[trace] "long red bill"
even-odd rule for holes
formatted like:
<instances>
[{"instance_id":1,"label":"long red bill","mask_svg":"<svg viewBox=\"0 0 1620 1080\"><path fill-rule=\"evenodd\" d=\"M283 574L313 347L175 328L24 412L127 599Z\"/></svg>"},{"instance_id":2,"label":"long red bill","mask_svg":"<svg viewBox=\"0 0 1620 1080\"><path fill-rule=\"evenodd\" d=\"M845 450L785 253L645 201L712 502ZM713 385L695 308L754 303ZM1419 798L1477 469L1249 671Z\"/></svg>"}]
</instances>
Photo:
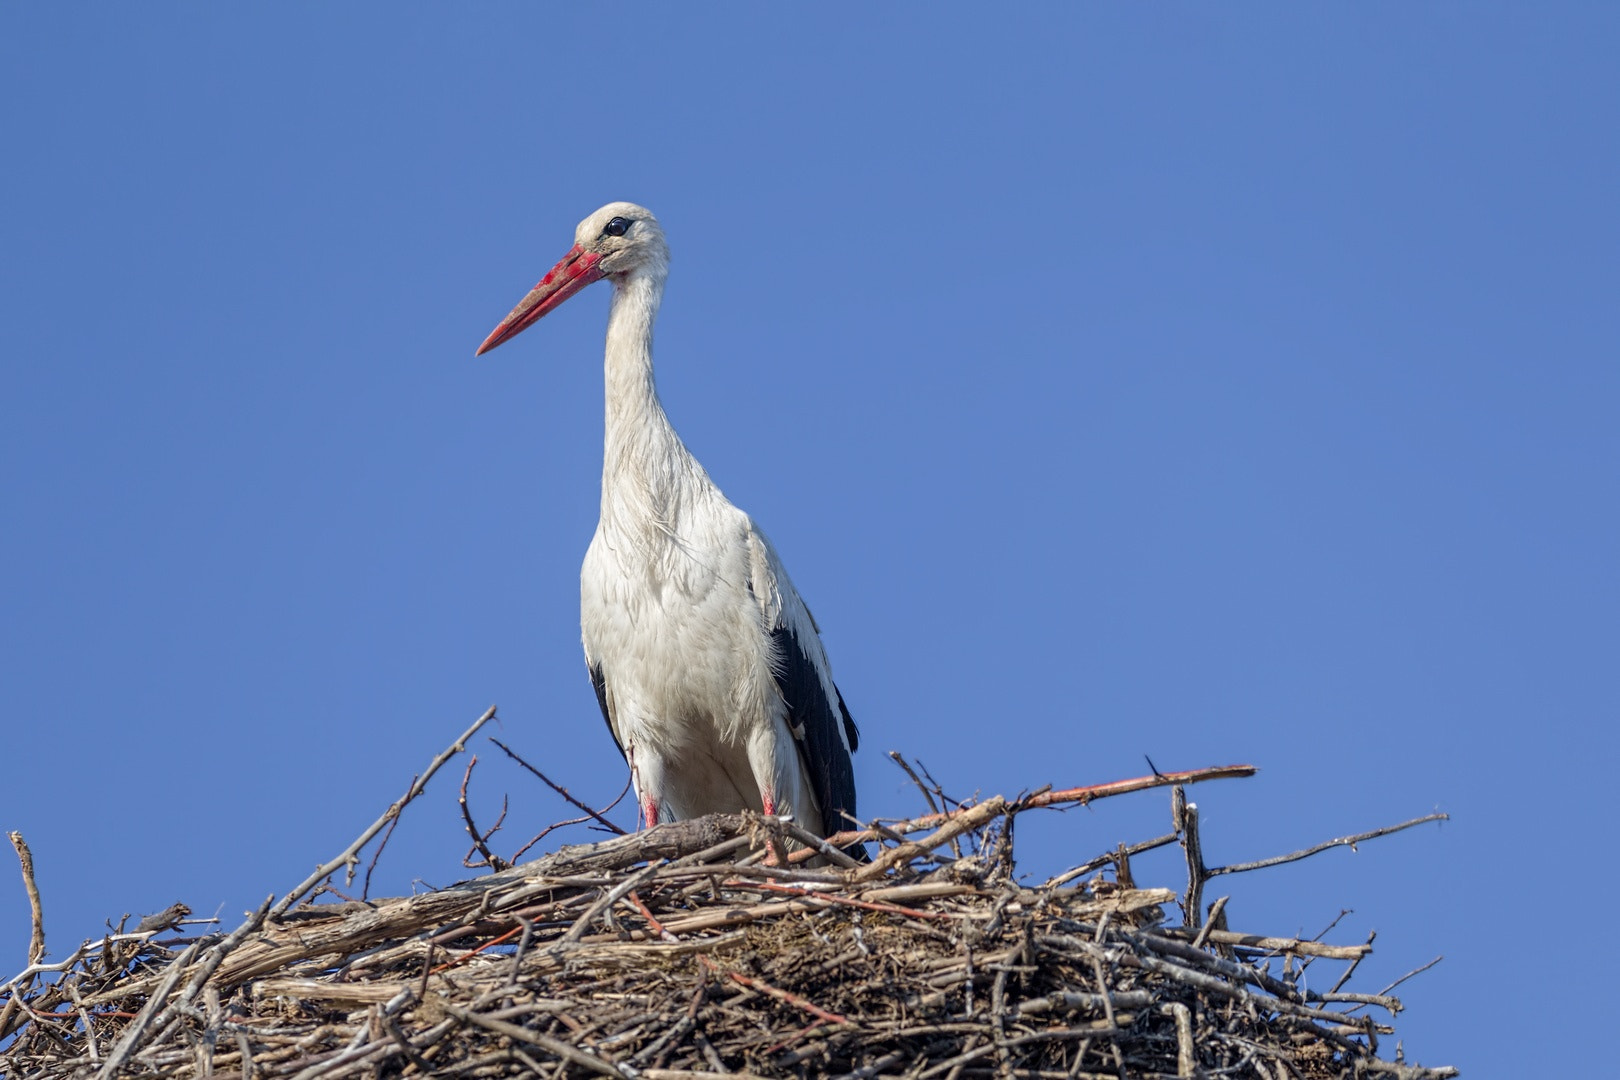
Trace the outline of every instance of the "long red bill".
<instances>
[{"instance_id":1,"label":"long red bill","mask_svg":"<svg viewBox=\"0 0 1620 1080\"><path fill-rule=\"evenodd\" d=\"M518 334L585 287L605 276L598 266L601 258L600 254L585 252L577 243L541 280L488 336L476 351L475 355L482 355Z\"/></svg>"}]
</instances>

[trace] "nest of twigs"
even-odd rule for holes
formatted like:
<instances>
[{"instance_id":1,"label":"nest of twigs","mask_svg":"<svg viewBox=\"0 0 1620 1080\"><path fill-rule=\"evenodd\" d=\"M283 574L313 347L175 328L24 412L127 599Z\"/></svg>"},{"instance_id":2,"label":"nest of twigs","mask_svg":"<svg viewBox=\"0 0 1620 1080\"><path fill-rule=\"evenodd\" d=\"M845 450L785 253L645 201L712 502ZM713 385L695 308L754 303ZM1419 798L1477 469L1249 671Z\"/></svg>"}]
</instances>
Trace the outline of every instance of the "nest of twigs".
<instances>
[{"instance_id":1,"label":"nest of twigs","mask_svg":"<svg viewBox=\"0 0 1620 1080\"><path fill-rule=\"evenodd\" d=\"M1219 904L1206 922L1198 894L1208 877L1249 867L1205 868L1198 853L1196 812L1176 792L1177 832L1113 851L1041 884L1020 883L1012 871L1012 821L1021 812L1130 790L1252 771L1240 768L1187 773L959 807L866 830L874 861L857 865L835 848L796 849L786 865L767 865L802 836L789 824L751 814L702 818L573 848L445 889L402 899L292 906L310 886L264 905L231 934L188 939L173 920L88 944L60 965L35 964L0 988L0 1077L386 1077L609 1076L666 1080L716 1076L973 1077L1451 1077L1455 1069L1425 1069L1381 1057L1399 1001L1341 989L1370 944L1339 945L1231 931ZM1137 886L1129 873L1132 852L1179 841L1188 852L1191 882L1186 893Z\"/></svg>"}]
</instances>

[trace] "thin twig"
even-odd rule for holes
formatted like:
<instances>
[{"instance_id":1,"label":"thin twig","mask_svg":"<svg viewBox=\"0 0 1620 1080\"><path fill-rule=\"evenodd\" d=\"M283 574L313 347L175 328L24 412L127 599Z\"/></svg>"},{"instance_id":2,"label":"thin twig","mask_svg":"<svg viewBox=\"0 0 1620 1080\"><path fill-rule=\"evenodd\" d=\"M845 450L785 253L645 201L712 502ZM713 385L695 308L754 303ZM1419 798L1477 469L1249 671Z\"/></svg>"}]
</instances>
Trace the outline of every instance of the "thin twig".
<instances>
[{"instance_id":1,"label":"thin twig","mask_svg":"<svg viewBox=\"0 0 1620 1080\"><path fill-rule=\"evenodd\" d=\"M466 743L481 727L496 715L496 707L492 705L456 741L434 758L401 799L392 804L389 809L338 856L321 866L271 908L270 917L275 918L283 914L299 899L323 880L342 867L356 865L358 852L387 825L397 817L404 806L420 794L429 780L443 764L456 754L463 751Z\"/></svg>"},{"instance_id":2,"label":"thin twig","mask_svg":"<svg viewBox=\"0 0 1620 1080\"><path fill-rule=\"evenodd\" d=\"M544 774L499 740L491 737L490 741L500 748L510 757L534 775L570 803L616 834L625 835L627 831L605 817L603 813L593 808L576 798L565 788L557 784Z\"/></svg>"},{"instance_id":3,"label":"thin twig","mask_svg":"<svg viewBox=\"0 0 1620 1080\"><path fill-rule=\"evenodd\" d=\"M369 898L369 888L373 873L381 856L399 823L401 815L395 811L380 840L374 849L362 883L361 900ZM345 886L352 885L354 875L352 862L346 875ZM410 794L398 804L401 809L411 798ZM410 791L416 789L416 778L413 779Z\"/></svg>"},{"instance_id":4,"label":"thin twig","mask_svg":"<svg viewBox=\"0 0 1620 1080\"><path fill-rule=\"evenodd\" d=\"M1208 876L1247 872L1300 860L1334 847L1352 846L1367 840L1388 835L1429 822L1450 820L1449 815L1444 813L1434 813L1398 824L1350 836L1336 838L1289 854L1250 862L1208 869Z\"/></svg>"},{"instance_id":5,"label":"thin twig","mask_svg":"<svg viewBox=\"0 0 1620 1080\"><path fill-rule=\"evenodd\" d=\"M482 855L484 862L480 864L471 863L470 853L463 860L463 865L472 868L487 867L496 872L506 869L510 864L493 853L487 846L487 841L502 827L508 811L508 799L503 795L501 812L493 826L486 832L480 831L472 819L467 792L472 772L479 759L474 753L465 769L458 796L458 803L467 831L473 842L474 849Z\"/></svg>"},{"instance_id":6,"label":"thin twig","mask_svg":"<svg viewBox=\"0 0 1620 1080\"><path fill-rule=\"evenodd\" d=\"M1329 993L1336 993L1345 985L1354 973L1362 958L1372 952L1372 944L1376 937L1376 930L1371 930L1369 934L1362 954L1354 957L1339 978L1330 989Z\"/></svg>"},{"instance_id":7,"label":"thin twig","mask_svg":"<svg viewBox=\"0 0 1620 1080\"><path fill-rule=\"evenodd\" d=\"M1179 838L1176 833L1170 833L1150 840L1127 846L1122 845L1121 851L1105 853L1050 879L1043 887L1050 888L1060 887L1076 879L1090 874L1111 864L1118 865L1121 855L1127 858L1177 842Z\"/></svg>"},{"instance_id":8,"label":"thin twig","mask_svg":"<svg viewBox=\"0 0 1620 1080\"><path fill-rule=\"evenodd\" d=\"M932 792L911 766L905 760L903 755L896 751L889 751L887 756L904 771L921 793L930 811L937 814L941 809ZM959 843L955 839L951 843L954 858L961 858Z\"/></svg>"},{"instance_id":9,"label":"thin twig","mask_svg":"<svg viewBox=\"0 0 1620 1080\"><path fill-rule=\"evenodd\" d=\"M1259 770L1249 765L1231 765L1170 773L1159 774L1100 784L1050 791L1033 798L1020 809L1055 807L1071 804L1086 805L1096 800L1155 788L1223 779L1251 777ZM909 833L936 827L958 815L971 813L984 804L977 804L973 807L955 809L894 823L896 829ZM875 826L859 830L846 830L825 838L829 843L841 847L860 842L879 839L881 834Z\"/></svg>"},{"instance_id":10,"label":"thin twig","mask_svg":"<svg viewBox=\"0 0 1620 1080\"><path fill-rule=\"evenodd\" d=\"M552 823L543 829L515 852L510 863L515 866L524 855L549 834L560 829L588 822L594 819L589 815Z\"/></svg>"},{"instance_id":11,"label":"thin twig","mask_svg":"<svg viewBox=\"0 0 1620 1080\"><path fill-rule=\"evenodd\" d=\"M1030 799L1026 805L1030 808L1058 806L1068 803L1079 803L1083 805L1095 800L1155 788L1223 779L1252 777L1258 770L1252 765L1229 765L1176 772L1155 774L1126 780L1048 792Z\"/></svg>"},{"instance_id":12,"label":"thin twig","mask_svg":"<svg viewBox=\"0 0 1620 1080\"><path fill-rule=\"evenodd\" d=\"M1443 960L1443 955L1438 955L1432 960L1410 971L1398 978L1378 992L1374 997L1384 998L1393 989L1414 977L1434 967ZM1354 1012L1356 1009L1351 1009L1346 1012ZM1363 1007L1358 1005L1357 1008Z\"/></svg>"},{"instance_id":13,"label":"thin twig","mask_svg":"<svg viewBox=\"0 0 1620 1080\"><path fill-rule=\"evenodd\" d=\"M956 799L946 794L942 785L934 778L924 762L918 757L915 763L939 800L942 806L957 808L963 805L962 800Z\"/></svg>"},{"instance_id":14,"label":"thin twig","mask_svg":"<svg viewBox=\"0 0 1620 1080\"><path fill-rule=\"evenodd\" d=\"M1199 930L1192 943L1193 949L1202 949L1213 931L1217 928L1222 919L1225 907L1229 900L1229 896L1221 896L1214 901L1210 908L1207 919Z\"/></svg>"}]
</instances>

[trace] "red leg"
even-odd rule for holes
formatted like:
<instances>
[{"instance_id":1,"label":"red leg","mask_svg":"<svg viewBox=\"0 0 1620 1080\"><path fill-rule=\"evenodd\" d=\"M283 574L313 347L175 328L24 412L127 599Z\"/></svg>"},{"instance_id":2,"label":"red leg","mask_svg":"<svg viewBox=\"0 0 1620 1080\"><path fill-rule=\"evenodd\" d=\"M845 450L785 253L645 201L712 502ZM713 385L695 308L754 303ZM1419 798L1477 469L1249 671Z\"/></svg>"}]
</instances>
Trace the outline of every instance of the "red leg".
<instances>
[{"instance_id":1,"label":"red leg","mask_svg":"<svg viewBox=\"0 0 1620 1080\"><path fill-rule=\"evenodd\" d=\"M645 797L641 803L642 814L646 827L651 827L658 824L659 813L657 801L650 797ZM633 783L639 798L641 791L640 775L636 765L635 756L635 746L632 744L626 748L626 759L630 769Z\"/></svg>"},{"instance_id":2,"label":"red leg","mask_svg":"<svg viewBox=\"0 0 1620 1080\"><path fill-rule=\"evenodd\" d=\"M777 866L788 866L786 854L775 840L771 839L767 843L767 857L765 861L766 865ZM772 791L762 788L761 795L763 814L773 816L777 813Z\"/></svg>"}]
</instances>

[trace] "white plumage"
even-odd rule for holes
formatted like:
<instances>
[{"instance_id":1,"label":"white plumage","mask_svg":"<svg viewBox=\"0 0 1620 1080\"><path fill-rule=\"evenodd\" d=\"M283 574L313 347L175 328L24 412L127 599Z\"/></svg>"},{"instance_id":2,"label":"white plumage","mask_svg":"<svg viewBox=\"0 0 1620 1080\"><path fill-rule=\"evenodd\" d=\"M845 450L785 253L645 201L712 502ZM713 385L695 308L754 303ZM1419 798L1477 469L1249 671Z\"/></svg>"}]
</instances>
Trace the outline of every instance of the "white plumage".
<instances>
[{"instance_id":1,"label":"white plumage","mask_svg":"<svg viewBox=\"0 0 1620 1080\"><path fill-rule=\"evenodd\" d=\"M620 201L603 207L578 225L575 246L484 341L480 355L519 333L589 283L606 277L614 286L605 353L606 424L600 520L581 572L581 623L586 659L604 716L631 770L641 814L648 824L743 808L789 815L820 836L837 832L856 811L851 758L859 735L834 683L816 625L765 535L721 493L676 434L656 394L651 353L652 330L668 273L668 251L661 228L649 210Z\"/></svg>"}]
</instances>

